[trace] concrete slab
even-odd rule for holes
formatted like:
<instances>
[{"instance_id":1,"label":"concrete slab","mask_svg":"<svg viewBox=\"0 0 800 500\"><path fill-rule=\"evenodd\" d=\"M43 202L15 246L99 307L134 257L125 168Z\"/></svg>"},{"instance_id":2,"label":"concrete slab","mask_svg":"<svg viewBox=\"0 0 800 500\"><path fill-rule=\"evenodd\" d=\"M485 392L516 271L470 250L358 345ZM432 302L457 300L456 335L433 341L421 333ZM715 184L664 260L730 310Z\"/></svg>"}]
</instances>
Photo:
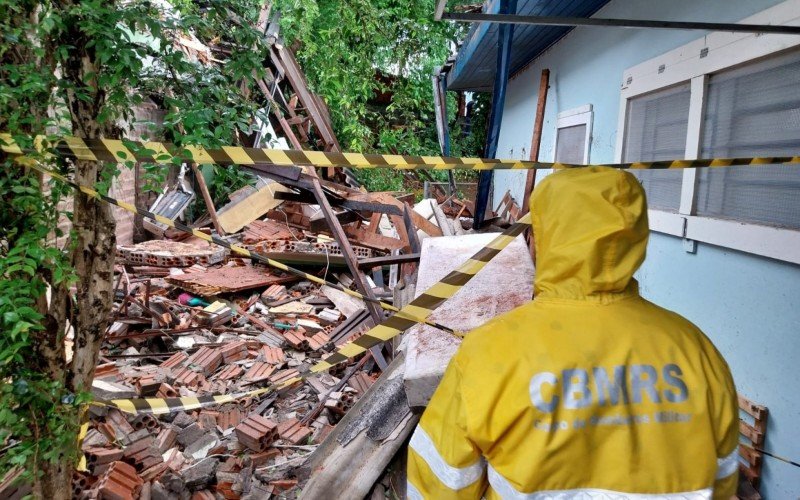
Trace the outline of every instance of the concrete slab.
<instances>
[{"instance_id":1,"label":"concrete slab","mask_svg":"<svg viewBox=\"0 0 800 500\"><path fill-rule=\"evenodd\" d=\"M520 236L505 248L465 286L431 315L432 319L444 325L458 330L467 331L480 326L492 318L527 302L532 298L534 269L525 240ZM460 344L460 339L427 325L415 325L405 335L402 348L406 356L404 383L409 405L413 407L426 406L438 384L450 359ZM441 279L494 239L498 233L430 238L423 240L415 297L419 295Z\"/></svg>"}]
</instances>

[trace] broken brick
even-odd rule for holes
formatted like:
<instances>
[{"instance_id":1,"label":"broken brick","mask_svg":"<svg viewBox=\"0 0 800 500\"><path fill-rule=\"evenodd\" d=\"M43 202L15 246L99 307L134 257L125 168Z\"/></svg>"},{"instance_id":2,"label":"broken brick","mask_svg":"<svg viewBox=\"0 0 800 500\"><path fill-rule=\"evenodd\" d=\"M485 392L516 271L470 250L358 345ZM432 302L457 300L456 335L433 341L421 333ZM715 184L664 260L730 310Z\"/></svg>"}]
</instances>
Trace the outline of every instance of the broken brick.
<instances>
[{"instance_id":1,"label":"broken brick","mask_svg":"<svg viewBox=\"0 0 800 500\"><path fill-rule=\"evenodd\" d=\"M259 354L263 357L263 361L274 365L278 365L284 363L286 359L283 349L277 347L273 347L266 345L260 348Z\"/></svg>"},{"instance_id":2,"label":"broken brick","mask_svg":"<svg viewBox=\"0 0 800 500\"><path fill-rule=\"evenodd\" d=\"M280 386L288 382L294 378L299 377L299 372L295 369L287 369L279 371L272 375L269 379L271 383L277 386Z\"/></svg>"},{"instance_id":3,"label":"broken brick","mask_svg":"<svg viewBox=\"0 0 800 500\"><path fill-rule=\"evenodd\" d=\"M226 500L235 500L240 498L241 496L239 492L235 491L233 487L234 483L232 482L220 482L218 478L218 482L215 488L216 493L221 496Z\"/></svg>"},{"instance_id":4,"label":"broken brick","mask_svg":"<svg viewBox=\"0 0 800 500\"><path fill-rule=\"evenodd\" d=\"M234 428L239 442L256 452L261 452L268 446L277 439L277 424L273 421L259 415L251 415Z\"/></svg>"},{"instance_id":5,"label":"broken brick","mask_svg":"<svg viewBox=\"0 0 800 500\"><path fill-rule=\"evenodd\" d=\"M141 377L136 381L135 385L139 395L145 397L154 395L159 390L160 386L165 380L165 376L160 374L148 374Z\"/></svg>"},{"instance_id":6,"label":"broken brick","mask_svg":"<svg viewBox=\"0 0 800 500\"><path fill-rule=\"evenodd\" d=\"M265 380L269 378L271 374L275 371L275 366L267 363L261 362L255 362L251 368L247 372L244 376L245 379L254 382Z\"/></svg>"},{"instance_id":7,"label":"broken brick","mask_svg":"<svg viewBox=\"0 0 800 500\"><path fill-rule=\"evenodd\" d=\"M214 378L222 381L235 379L239 377L244 371L240 366L236 365L227 365L220 371L216 374Z\"/></svg>"},{"instance_id":8,"label":"broken brick","mask_svg":"<svg viewBox=\"0 0 800 500\"><path fill-rule=\"evenodd\" d=\"M270 448L262 452L250 454L250 458L252 463L254 467L259 467L265 464L270 460L281 454L280 450L274 448Z\"/></svg>"},{"instance_id":9,"label":"broken brick","mask_svg":"<svg viewBox=\"0 0 800 500\"><path fill-rule=\"evenodd\" d=\"M281 439L295 445L305 442L313 431L308 427L302 425L297 418L291 418L293 419L286 420L278 424L277 429L278 434Z\"/></svg>"},{"instance_id":10,"label":"broken brick","mask_svg":"<svg viewBox=\"0 0 800 500\"><path fill-rule=\"evenodd\" d=\"M137 497L143 483L136 473L135 469L131 466L123 462L116 461L111 463L109 467L93 487L100 498L119 500L132 500Z\"/></svg>"},{"instance_id":11,"label":"broken brick","mask_svg":"<svg viewBox=\"0 0 800 500\"><path fill-rule=\"evenodd\" d=\"M87 464L90 468L94 468L94 466L100 465L120 460L123 455L123 450L119 449L95 448L90 448L85 451L87 458Z\"/></svg>"},{"instance_id":12,"label":"broken brick","mask_svg":"<svg viewBox=\"0 0 800 500\"><path fill-rule=\"evenodd\" d=\"M164 462L168 468L175 472L179 472L183 467L187 459L183 453L176 447L170 449L163 454Z\"/></svg>"},{"instance_id":13,"label":"broken brick","mask_svg":"<svg viewBox=\"0 0 800 500\"><path fill-rule=\"evenodd\" d=\"M156 444L156 440L151 437L147 437L136 442L126 447L123 452L124 461L129 464L133 465L137 471L142 471L155 465L163 462L163 458Z\"/></svg>"},{"instance_id":14,"label":"broken brick","mask_svg":"<svg viewBox=\"0 0 800 500\"><path fill-rule=\"evenodd\" d=\"M297 486L299 480L293 479L285 479L281 480L270 481L269 484L281 490L287 490Z\"/></svg>"},{"instance_id":15,"label":"broken brick","mask_svg":"<svg viewBox=\"0 0 800 500\"><path fill-rule=\"evenodd\" d=\"M182 367L184 363L188 358L188 355L183 352L176 352L176 353L164 361L159 365L161 368L170 369L174 369Z\"/></svg>"},{"instance_id":16,"label":"broken brick","mask_svg":"<svg viewBox=\"0 0 800 500\"><path fill-rule=\"evenodd\" d=\"M339 415L343 415L346 411L345 403L343 400L343 392L331 392L325 402L324 406L329 410Z\"/></svg>"},{"instance_id":17,"label":"broken brick","mask_svg":"<svg viewBox=\"0 0 800 500\"><path fill-rule=\"evenodd\" d=\"M188 358L188 362L191 367L196 367L206 377L212 374L222 364L222 355L219 350L208 347L202 347Z\"/></svg>"},{"instance_id":18,"label":"broken brick","mask_svg":"<svg viewBox=\"0 0 800 500\"><path fill-rule=\"evenodd\" d=\"M167 464L162 461L148 468L141 471L139 475L146 483L153 480L158 477L162 475L167 468Z\"/></svg>"},{"instance_id":19,"label":"broken brick","mask_svg":"<svg viewBox=\"0 0 800 500\"><path fill-rule=\"evenodd\" d=\"M188 367L183 368L176 374L174 384L177 386L184 386L188 387L199 388L203 383L207 382L202 373L195 371Z\"/></svg>"},{"instance_id":20,"label":"broken brick","mask_svg":"<svg viewBox=\"0 0 800 500\"><path fill-rule=\"evenodd\" d=\"M212 492L208 490L202 490L196 492L192 495L190 500L216 500L216 498Z\"/></svg>"},{"instance_id":21,"label":"broken brick","mask_svg":"<svg viewBox=\"0 0 800 500\"><path fill-rule=\"evenodd\" d=\"M132 427L136 430L146 429L151 430L156 429L159 425L158 421L150 414L140 414L135 417L131 423Z\"/></svg>"},{"instance_id":22,"label":"broken brick","mask_svg":"<svg viewBox=\"0 0 800 500\"><path fill-rule=\"evenodd\" d=\"M305 336L301 333L295 330L287 330L282 333L282 335L286 341L288 343L294 348L300 350L304 350L304 343L307 344Z\"/></svg>"},{"instance_id":23,"label":"broken brick","mask_svg":"<svg viewBox=\"0 0 800 500\"><path fill-rule=\"evenodd\" d=\"M119 369L114 362L107 363L98 365L95 369L94 378L97 379L106 379L117 380L119 373Z\"/></svg>"},{"instance_id":24,"label":"broken brick","mask_svg":"<svg viewBox=\"0 0 800 500\"><path fill-rule=\"evenodd\" d=\"M205 429L210 430L214 429L217 424L217 419L219 412L212 410L205 409L200 412L197 422L200 426Z\"/></svg>"},{"instance_id":25,"label":"broken brick","mask_svg":"<svg viewBox=\"0 0 800 500\"><path fill-rule=\"evenodd\" d=\"M220 429L224 430L229 428L234 427L240 423L243 417L241 410L237 407L227 411L220 412L217 416L217 424Z\"/></svg>"},{"instance_id":26,"label":"broken brick","mask_svg":"<svg viewBox=\"0 0 800 500\"><path fill-rule=\"evenodd\" d=\"M156 398L173 398L178 397L178 392L170 385L166 383L161 383L156 393Z\"/></svg>"},{"instance_id":27,"label":"broken brick","mask_svg":"<svg viewBox=\"0 0 800 500\"><path fill-rule=\"evenodd\" d=\"M246 343L243 341L235 341L237 342L232 342L219 349L226 364L245 359L248 357L248 352Z\"/></svg>"},{"instance_id":28,"label":"broken brick","mask_svg":"<svg viewBox=\"0 0 800 500\"><path fill-rule=\"evenodd\" d=\"M156 446L162 454L169 449L173 447L177 439L177 434L176 430L172 427L163 427L159 433L156 438Z\"/></svg>"},{"instance_id":29,"label":"broken brick","mask_svg":"<svg viewBox=\"0 0 800 500\"><path fill-rule=\"evenodd\" d=\"M306 341L307 349L315 351L320 349L324 346L330 342L330 339L324 332L320 331L311 337L307 337Z\"/></svg>"}]
</instances>

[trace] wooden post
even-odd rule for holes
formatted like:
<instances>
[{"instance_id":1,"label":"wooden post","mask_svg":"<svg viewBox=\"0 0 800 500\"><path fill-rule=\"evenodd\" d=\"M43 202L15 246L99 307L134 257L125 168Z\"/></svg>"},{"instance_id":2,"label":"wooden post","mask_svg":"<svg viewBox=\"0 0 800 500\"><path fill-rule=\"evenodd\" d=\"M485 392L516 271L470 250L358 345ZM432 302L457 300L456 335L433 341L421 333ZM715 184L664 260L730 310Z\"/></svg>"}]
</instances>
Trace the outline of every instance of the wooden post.
<instances>
[{"instance_id":1,"label":"wooden post","mask_svg":"<svg viewBox=\"0 0 800 500\"><path fill-rule=\"evenodd\" d=\"M532 139L529 160L538 162L544 117L545 108L549 84L549 69L543 69L541 76L538 97L537 108ZM529 210L530 197L532 193L535 184L537 169L530 169L527 173L524 195L521 204L519 217L524 216ZM531 228L527 234L527 238L529 247L530 254L535 264L535 255L534 236Z\"/></svg>"},{"instance_id":2,"label":"wooden post","mask_svg":"<svg viewBox=\"0 0 800 500\"><path fill-rule=\"evenodd\" d=\"M211 219L217 233L221 236L225 236L226 233L220 224L217 215L211 196L202 174L195 163L191 163L190 166L197 182L206 205Z\"/></svg>"},{"instance_id":3,"label":"wooden post","mask_svg":"<svg viewBox=\"0 0 800 500\"><path fill-rule=\"evenodd\" d=\"M543 69L541 76L538 97L537 108L531 145L529 160L538 162L544 117L545 108L549 84L549 69ZM520 200L521 210L520 217L526 214L529 208L529 198L535 185L536 173L536 169L530 169L527 173L526 183L523 200Z\"/></svg>"}]
</instances>

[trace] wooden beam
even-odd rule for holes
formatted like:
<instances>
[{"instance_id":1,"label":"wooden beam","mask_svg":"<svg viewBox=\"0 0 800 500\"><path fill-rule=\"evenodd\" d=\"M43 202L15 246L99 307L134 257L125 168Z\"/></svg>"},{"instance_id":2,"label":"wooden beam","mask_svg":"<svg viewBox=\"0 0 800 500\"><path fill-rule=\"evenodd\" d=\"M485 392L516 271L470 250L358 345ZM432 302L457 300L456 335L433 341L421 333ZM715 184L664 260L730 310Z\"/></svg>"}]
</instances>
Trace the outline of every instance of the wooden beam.
<instances>
[{"instance_id":1,"label":"wooden beam","mask_svg":"<svg viewBox=\"0 0 800 500\"><path fill-rule=\"evenodd\" d=\"M203 176L199 169L195 163L191 163L190 166L197 182L213 224L217 232L220 236L224 236L227 234L222 227L219 221L218 216Z\"/></svg>"},{"instance_id":2,"label":"wooden beam","mask_svg":"<svg viewBox=\"0 0 800 500\"><path fill-rule=\"evenodd\" d=\"M529 159L533 161L538 161L541 142L544 118L545 108L549 85L549 69L543 69L541 75L538 96L537 107L531 144ZM521 210L520 217L524 216L529 210L529 199L535 184L536 174L536 170L532 169L527 172L525 188L522 201L520 199Z\"/></svg>"},{"instance_id":3,"label":"wooden beam","mask_svg":"<svg viewBox=\"0 0 800 500\"><path fill-rule=\"evenodd\" d=\"M361 245L366 247L382 251L402 250L405 246L404 242L398 239L371 232L364 228L356 228L347 226L344 229L345 234L356 241Z\"/></svg>"},{"instance_id":4,"label":"wooden beam","mask_svg":"<svg viewBox=\"0 0 800 500\"><path fill-rule=\"evenodd\" d=\"M403 220L412 252L417 253L421 252L421 245L417 233L417 227L413 221L415 212L411 209L410 205L406 203L404 206L404 211ZM420 219L422 217L418 214L417 214Z\"/></svg>"},{"instance_id":5,"label":"wooden beam","mask_svg":"<svg viewBox=\"0 0 800 500\"><path fill-rule=\"evenodd\" d=\"M345 211L334 214L341 224L346 224L362 220L358 213L351 211ZM328 226L326 219L322 216L316 216L310 220L309 230L318 232L327 230Z\"/></svg>"},{"instance_id":6,"label":"wooden beam","mask_svg":"<svg viewBox=\"0 0 800 500\"><path fill-rule=\"evenodd\" d=\"M384 317L382 309L376 303L376 297L373 290L368 284L358 267L358 262L345 232L328 201L320 183L314 167L308 166L307 172L312 181L314 192L319 206L329 225L332 235L337 242L359 292L372 301L366 301L367 308L375 324L380 324ZM381 351L381 346L374 346L370 351L381 370L385 370L388 365Z\"/></svg>"},{"instance_id":7,"label":"wooden beam","mask_svg":"<svg viewBox=\"0 0 800 500\"><path fill-rule=\"evenodd\" d=\"M290 125L284 117L279 105L270 92L265 82L261 79L255 79L258 86L271 105L271 111L278 121L285 135L289 140L295 149L302 150L302 146L292 130Z\"/></svg>"},{"instance_id":8,"label":"wooden beam","mask_svg":"<svg viewBox=\"0 0 800 500\"><path fill-rule=\"evenodd\" d=\"M534 161L538 161L540 149L545 109L549 85L549 69L542 69L538 95L537 109L529 159ZM530 198L535 185L537 171L533 169L527 172L525 189L520 209L519 218L529 212ZM527 242L529 246L529 252L535 264L535 245L533 232L531 228L527 233Z\"/></svg>"},{"instance_id":9,"label":"wooden beam","mask_svg":"<svg viewBox=\"0 0 800 500\"><path fill-rule=\"evenodd\" d=\"M420 253L413 253L409 254L392 255L359 260L358 264L360 269L367 270L381 266L399 264L413 262L418 262L420 258Z\"/></svg>"}]
</instances>

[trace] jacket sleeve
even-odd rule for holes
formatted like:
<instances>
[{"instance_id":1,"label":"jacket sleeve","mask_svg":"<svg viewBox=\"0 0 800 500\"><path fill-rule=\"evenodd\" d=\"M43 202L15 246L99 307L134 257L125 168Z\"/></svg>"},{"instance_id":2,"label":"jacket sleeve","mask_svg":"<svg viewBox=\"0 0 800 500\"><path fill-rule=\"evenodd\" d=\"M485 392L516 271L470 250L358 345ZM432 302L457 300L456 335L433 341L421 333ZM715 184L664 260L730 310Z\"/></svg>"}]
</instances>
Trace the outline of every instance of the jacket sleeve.
<instances>
[{"instance_id":1,"label":"jacket sleeve","mask_svg":"<svg viewBox=\"0 0 800 500\"><path fill-rule=\"evenodd\" d=\"M730 499L736 495L739 472L738 446L739 442L739 416L738 401L735 387L727 365L723 360L722 365L724 369L723 381L714 403L718 428L716 429L717 451L717 472L714 487L714 499Z\"/></svg>"},{"instance_id":2,"label":"jacket sleeve","mask_svg":"<svg viewBox=\"0 0 800 500\"><path fill-rule=\"evenodd\" d=\"M407 495L409 499L481 499L487 484L485 462L479 450L470 440L466 430L466 410L464 406L461 389L461 375L455 357L448 367L443 378L409 443L408 456L408 476Z\"/></svg>"}]
</instances>

